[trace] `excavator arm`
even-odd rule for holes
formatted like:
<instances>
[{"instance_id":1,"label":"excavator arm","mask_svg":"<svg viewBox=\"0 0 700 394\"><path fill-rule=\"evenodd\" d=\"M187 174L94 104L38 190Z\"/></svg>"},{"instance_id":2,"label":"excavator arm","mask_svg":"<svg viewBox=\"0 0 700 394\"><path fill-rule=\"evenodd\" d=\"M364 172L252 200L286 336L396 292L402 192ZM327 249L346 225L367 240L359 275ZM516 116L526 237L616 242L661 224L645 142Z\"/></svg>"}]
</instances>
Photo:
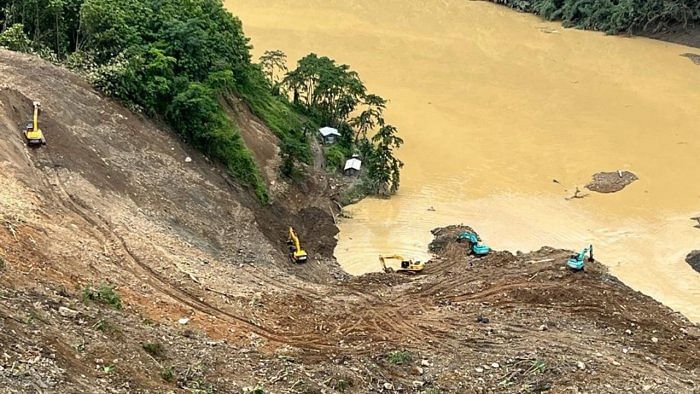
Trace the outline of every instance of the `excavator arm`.
<instances>
[{"instance_id":1,"label":"excavator arm","mask_svg":"<svg viewBox=\"0 0 700 394\"><path fill-rule=\"evenodd\" d=\"M567 261L567 266L575 270L582 270L585 264L586 254L590 252L591 254L588 259L589 262L592 261L592 245L583 249L577 254L572 255Z\"/></svg>"},{"instance_id":2,"label":"excavator arm","mask_svg":"<svg viewBox=\"0 0 700 394\"><path fill-rule=\"evenodd\" d=\"M25 131L25 135L28 145L33 146L46 144L46 141L40 128L38 120L40 112L40 103L36 100L33 104L33 116L32 123L28 125Z\"/></svg>"},{"instance_id":3,"label":"excavator arm","mask_svg":"<svg viewBox=\"0 0 700 394\"><path fill-rule=\"evenodd\" d=\"M416 273L421 271L425 268L425 264L421 262L415 262L412 260L406 260L403 256L399 255L388 255L386 256L380 255L379 258L381 264L384 272L393 272L394 269L386 266L386 260L398 260L400 263L400 267L394 271L401 272Z\"/></svg>"},{"instance_id":4,"label":"excavator arm","mask_svg":"<svg viewBox=\"0 0 700 394\"><path fill-rule=\"evenodd\" d=\"M292 242L295 249L296 250L300 250L301 248L299 239L292 227L290 227L289 230L289 238Z\"/></svg>"},{"instance_id":5,"label":"excavator arm","mask_svg":"<svg viewBox=\"0 0 700 394\"><path fill-rule=\"evenodd\" d=\"M299 263L307 261L309 255L303 250L301 246L300 241L296 233L291 226L289 229L289 238L288 242L292 248L290 255L293 262Z\"/></svg>"},{"instance_id":6,"label":"excavator arm","mask_svg":"<svg viewBox=\"0 0 700 394\"><path fill-rule=\"evenodd\" d=\"M386 264L386 260L395 260L404 261L403 257L399 255L390 255L386 256L380 255L379 257L380 263L384 272L388 272L387 266Z\"/></svg>"}]
</instances>

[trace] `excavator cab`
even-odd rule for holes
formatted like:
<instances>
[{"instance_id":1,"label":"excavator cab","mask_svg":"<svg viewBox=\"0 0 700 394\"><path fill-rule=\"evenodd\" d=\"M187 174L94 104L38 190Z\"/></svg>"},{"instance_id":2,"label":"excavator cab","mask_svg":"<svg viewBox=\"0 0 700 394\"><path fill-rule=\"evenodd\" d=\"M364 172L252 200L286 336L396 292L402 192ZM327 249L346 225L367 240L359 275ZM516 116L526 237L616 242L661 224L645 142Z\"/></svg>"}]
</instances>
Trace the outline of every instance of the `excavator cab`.
<instances>
[{"instance_id":1,"label":"excavator cab","mask_svg":"<svg viewBox=\"0 0 700 394\"><path fill-rule=\"evenodd\" d=\"M289 237L287 243L289 247L290 251L290 257L293 263L303 263L308 260L308 256L307 252L302 249L299 239L296 233L291 226L289 229Z\"/></svg>"},{"instance_id":2,"label":"excavator cab","mask_svg":"<svg viewBox=\"0 0 700 394\"><path fill-rule=\"evenodd\" d=\"M38 119L40 112L40 103L36 101L32 103L34 108L33 113L33 121L26 124L24 132L27 143L28 146L35 147L41 146L46 144L46 140L40 128L39 129Z\"/></svg>"},{"instance_id":3,"label":"excavator cab","mask_svg":"<svg viewBox=\"0 0 700 394\"><path fill-rule=\"evenodd\" d=\"M479 257L487 255L491 251L490 247L486 245L481 243L477 234L476 233L464 231L459 235L458 240L459 242L466 241L469 243L471 251L477 256Z\"/></svg>"},{"instance_id":4,"label":"excavator cab","mask_svg":"<svg viewBox=\"0 0 700 394\"><path fill-rule=\"evenodd\" d=\"M380 263L385 273L389 273L394 272L414 274L421 272L425 267L425 263L418 261L408 260L398 255L385 256L381 255L379 257ZM386 260L398 260L400 263L400 267L395 270L392 268L387 266Z\"/></svg>"}]
</instances>

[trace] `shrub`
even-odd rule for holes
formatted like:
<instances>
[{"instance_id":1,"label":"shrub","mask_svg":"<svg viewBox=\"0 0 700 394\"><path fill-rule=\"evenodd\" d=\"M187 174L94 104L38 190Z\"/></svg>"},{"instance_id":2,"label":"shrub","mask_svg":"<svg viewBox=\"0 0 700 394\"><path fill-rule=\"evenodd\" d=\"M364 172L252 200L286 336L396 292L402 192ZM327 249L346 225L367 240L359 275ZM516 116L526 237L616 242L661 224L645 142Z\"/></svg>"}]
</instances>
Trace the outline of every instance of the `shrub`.
<instances>
[{"instance_id":1,"label":"shrub","mask_svg":"<svg viewBox=\"0 0 700 394\"><path fill-rule=\"evenodd\" d=\"M347 150L339 145L333 145L325 151L326 164L326 168L331 171L337 171L341 170L347 156Z\"/></svg>"},{"instance_id":2,"label":"shrub","mask_svg":"<svg viewBox=\"0 0 700 394\"><path fill-rule=\"evenodd\" d=\"M398 351L393 351L389 353L388 357L388 361L392 364L397 365L403 365L411 362L412 358L412 354L408 351L400 351L396 350Z\"/></svg>"},{"instance_id":3,"label":"shrub","mask_svg":"<svg viewBox=\"0 0 700 394\"><path fill-rule=\"evenodd\" d=\"M33 46L32 42L25 33L23 24L18 23L11 26L0 34L0 46L4 47L10 50L27 53L31 53Z\"/></svg>"},{"instance_id":4,"label":"shrub","mask_svg":"<svg viewBox=\"0 0 700 394\"><path fill-rule=\"evenodd\" d=\"M122 309L122 303L119 295L114 291L114 287L106 284L101 284L98 288L94 288L90 285L83 289L83 301L87 303L91 301L94 302L110 306L116 309Z\"/></svg>"},{"instance_id":5,"label":"shrub","mask_svg":"<svg viewBox=\"0 0 700 394\"><path fill-rule=\"evenodd\" d=\"M352 386L352 382L344 378L339 378L336 382L334 386L335 391L344 392Z\"/></svg>"},{"instance_id":6,"label":"shrub","mask_svg":"<svg viewBox=\"0 0 700 394\"><path fill-rule=\"evenodd\" d=\"M160 374L161 378L165 381L169 383L173 383L175 380L175 375L174 370L172 366L167 366L169 367L163 367Z\"/></svg>"}]
</instances>

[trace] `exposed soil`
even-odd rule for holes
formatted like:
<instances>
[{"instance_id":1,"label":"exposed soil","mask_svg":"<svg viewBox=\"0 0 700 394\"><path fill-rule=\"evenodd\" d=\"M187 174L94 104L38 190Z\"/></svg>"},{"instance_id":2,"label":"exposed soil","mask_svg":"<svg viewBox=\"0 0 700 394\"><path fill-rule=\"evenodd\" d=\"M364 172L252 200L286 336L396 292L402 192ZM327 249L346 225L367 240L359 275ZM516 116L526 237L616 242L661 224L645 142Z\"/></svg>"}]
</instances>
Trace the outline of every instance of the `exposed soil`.
<instances>
[{"instance_id":1,"label":"exposed soil","mask_svg":"<svg viewBox=\"0 0 700 394\"><path fill-rule=\"evenodd\" d=\"M696 272L700 273L700 250L696 250L692 252L686 257L686 261Z\"/></svg>"},{"instance_id":2,"label":"exposed soil","mask_svg":"<svg viewBox=\"0 0 700 394\"><path fill-rule=\"evenodd\" d=\"M648 37L696 48L700 48L700 26L688 27L685 28L678 26L667 31L653 34L641 34Z\"/></svg>"},{"instance_id":3,"label":"exposed soil","mask_svg":"<svg viewBox=\"0 0 700 394\"><path fill-rule=\"evenodd\" d=\"M684 53L680 55L691 60L694 64L699 65L700 65L700 54L692 53Z\"/></svg>"},{"instance_id":4,"label":"exposed soil","mask_svg":"<svg viewBox=\"0 0 700 394\"><path fill-rule=\"evenodd\" d=\"M620 191L630 184L639 179L636 175L628 171L621 171L619 172L601 172L593 175L593 180L585 187L590 190L601 193L612 193Z\"/></svg>"},{"instance_id":5,"label":"exposed soil","mask_svg":"<svg viewBox=\"0 0 700 394\"><path fill-rule=\"evenodd\" d=\"M616 392L692 393L700 389L700 329L682 316L619 282L595 261L577 274L564 268L570 251L546 248L524 255L498 251L479 259L468 255L455 236L463 225L436 231L435 255L421 275L373 274L351 279L340 270L332 256L336 235L330 199L336 193L333 185L316 172L304 184L280 187L273 206L263 206L204 157L178 141L172 133L100 96L73 74L27 56L0 51L0 339L0 386L4 392L94 393L237 392L260 385L267 393L396 392ZM27 150L19 130L36 98L43 103L42 126L49 144L37 150ZM124 306L121 310L82 300L83 288L109 282L120 296ZM286 227L294 224L312 261L304 265L292 265L286 254Z\"/></svg>"}]
</instances>

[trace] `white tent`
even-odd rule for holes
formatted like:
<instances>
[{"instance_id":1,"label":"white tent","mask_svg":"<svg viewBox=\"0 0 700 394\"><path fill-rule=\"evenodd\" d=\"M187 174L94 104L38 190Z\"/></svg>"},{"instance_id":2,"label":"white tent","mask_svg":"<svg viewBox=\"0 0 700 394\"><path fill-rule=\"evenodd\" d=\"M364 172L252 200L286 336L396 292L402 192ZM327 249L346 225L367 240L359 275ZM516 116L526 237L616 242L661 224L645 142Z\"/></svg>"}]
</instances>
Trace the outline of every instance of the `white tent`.
<instances>
[{"instance_id":1,"label":"white tent","mask_svg":"<svg viewBox=\"0 0 700 394\"><path fill-rule=\"evenodd\" d=\"M360 171L362 161L356 158L352 158L348 160L347 160L345 164L344 171L353 170Z\"/></svg>"},{"instance_id":2,"label":"white tent","mask_svg":"<svg viewBox=\"0 0 700 394\"><path fill-rule=\"evenodd\" d=\"M340 134L338 130L334 128L330 127L324 127L318 130L320 131L320 132L323 137L327 137L332 135L336 136L340 136Z\"/></svg>"}]
</instances>

